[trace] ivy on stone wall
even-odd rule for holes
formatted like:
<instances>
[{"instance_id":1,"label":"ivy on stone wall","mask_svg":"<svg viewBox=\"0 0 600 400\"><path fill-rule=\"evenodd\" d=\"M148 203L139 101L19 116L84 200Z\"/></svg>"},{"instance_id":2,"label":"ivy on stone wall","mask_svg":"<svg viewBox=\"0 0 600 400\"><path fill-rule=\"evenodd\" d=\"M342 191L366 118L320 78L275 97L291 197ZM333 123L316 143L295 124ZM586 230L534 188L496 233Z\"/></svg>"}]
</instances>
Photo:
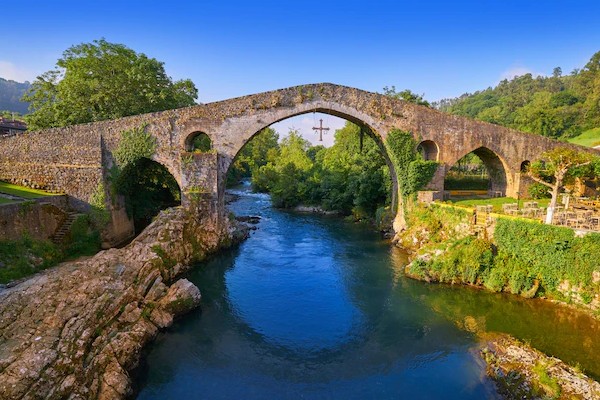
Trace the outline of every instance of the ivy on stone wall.
<instances>
[{"instance_id":1,"label":"ivy on stone wall","mask_svg":"<svg viewBox=\"0 0 600 400\"><path fill-rule=\"evenodd\" d=\"M111 169L109 175L109 179L111 183L111 196L114 203L114 195L122 192L124 184L122 174L123 170L129 165L132 165L143 158L150 158L154 153L157 146L155 138L145 131L145 124L144 125L128 130L122 132L121 139L117 147L113 152L113 156L115 164Z\"/></svg>"},{"instance_id":2,"label":"ivy on stone wall","mask_svg":"<svg viewBox=\"0 0 600 400\"><path fill-rule=\"evenodd\" d=\"M90 206L91 204L91 212L90 214L93 224L100 229L104 228L109 221L110 215L107 209L106 198L106 191L104 183L100 181L91 195L89 201Z\"/></svg>"},{"instance_id":3,"label":"ivy on stone wall","mask_svg":"<svg viewBox=\"0 0 600 400\"><path fill-rule=\"evenodd\" d=\"M113 153L113 156L118 167L122 169L142 158L150 158L154 153L157 146L156 139L145 131L145 125L128 130L122 132L121 139L118 146Z\"/></svg>"},{"instance_id":4,"label":"ivy on stone wall","mask_svg":"<svg viewBox=\"0 0 600 400\"><path fill-rule=\"evenodd\" d=\"M398 181L399 191L403 198L414 197L418 191L424 187L432 178L437 168L438 162L423 160L417 150L417 145L411 133L396 129L392 129L389 133L386 141L386 145L392 162L395 168Z\"/></svg>"},{"instance_id":5,"label":"ivy on stone wall","mask_svg":"<svg viewBox=\"0 0 600 400\"><path fill-rule=\"evenodd\" d=\"M122 132L121 139L117 147L113 152L115 164L111 169L109 176L111 187L110 193L114 204L117 195L121 195L124 200L127 213L133 220L136 231L140 231L148 225L159 210L180 204L180 189L175 179L165 167L151 159L155 152L157 147L156 139L145 130L145 125Z\"/></svg>"}]
</instances>

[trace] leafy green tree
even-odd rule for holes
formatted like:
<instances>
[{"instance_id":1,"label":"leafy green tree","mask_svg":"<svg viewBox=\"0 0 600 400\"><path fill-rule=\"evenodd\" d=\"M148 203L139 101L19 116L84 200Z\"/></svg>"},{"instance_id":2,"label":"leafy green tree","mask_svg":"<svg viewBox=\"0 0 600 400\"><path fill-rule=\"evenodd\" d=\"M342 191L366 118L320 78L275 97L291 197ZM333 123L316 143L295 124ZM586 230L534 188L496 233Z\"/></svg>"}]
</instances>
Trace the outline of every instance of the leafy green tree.
<instances>
[{"instance_id":1,"label":"leafy green tree","mask_svg":"<svg viewBox=\"0 0 600 400\"><path fill-rule=\"evenodd\" d=\"M37 77L23 97L23 101L30 102L31 113L26 117L30 129L41 129L109 119L193 105L197 95L197 90L191 80L182 80L174 82L165 72L163 63L136 52L121 44L115 44L102 39L70 47L65 51L53 70L48 71Z\"/></svg>"},{"instance_id":2,"label":"leafy green tree","mask_svg":"<svg viewBox=\"0 0 600 400\"><path fill-rule=\"evenodd\" d=\"M13 112L8 110L0 110L0 117L9 120L24 121L24 117L17 112Z\"/></svg>"},{"instance_id":3,"label":"leafy green tree","mask_svg":"<svg viewBox=\"0 0 600 400\"><path fill-rule=\"evenodd\" d=\"M584 176L591 177L597 173L596 168L598 162L592 154L578 151L570 148L561 147L543 153L538 161L534 162L530 167L527 174L535 181L549 188L551 195L551 200L548 208L545 223L551 225L560 191L571 178Z\"/></svg>"},{"instance_id":4,"label":"leafy green tree","mask_svg":"<svg viewBox=\"0 0 600 400\"><path fill-rule=\"evenodd\" d=\"M575 125L577 120L576 109L571 107L576 101L575 97L566 92L560 92L555 94L545 91L541 91L534 94L532 101L520 108L516 111L514 120L517 128L523 131L536 133L553 138L557 138L567 136L575 136L581 132Z\"/></svg>"},{"instance_id":5,"label":"leafy green tree","mask_svg":"<svg viewBox=\"0 0 600 400\"><path fill-rule=\"evenodd\" d=\"M305 199L307 186L305 171L296 166L292 161L284 164L282 168L278 172L278 176L270 190L273 206L280 208L292 208L300 204Z\"/></svg>"},{"instance_id":6,"label":"leafy green tree","mask_svg":"<svg viewBox=\"0 0 600 400\"><path fill-rule=\"evenodd\" d=\"M561 67L555 67L553 70L553 77L558 78L562 76L562 71Z\"/></svg>"},{"instance_id":7,"label":"leafy green tree","mask_svg":"<svg viewBox=\"0 0 600 400\"><path fill-rule=\"evenodd\" d=\"M270 162L273 163L279 154L279 146L278 142L279 136L276 131L271 128L265 128L251 139L242 149L228 172L227 180L229 185L238 183L241 179L250 177L257 172L259 168Z\"/></svg>"},{"instance_id":8,"label":"leafy green tree","mask_svg":"<svg viewBox=\"0 0 600 400\"><path fill-rule=\"evenodd\" d=\"M583 103L583 112L586 119L586 127L591 128L600 126L600 51L592 56L590 60L581 71L576 82L585 99Z\"/></svg>"},{"instance_id":9,"label":"leafy green tree","mask_svg":"<svg viewBox=\"0 0 600 400\"><path fill-rule=\"evenodd\" d=\"M259 143L256 150L252 148L244 152L245 156L240 162L240 169L251 173L254 191L265 192L271 192L283 168L286 164L291 163L298 167L304 171L308 170L312 166L312 162L307 156L306 151L309 147L309 143L304 139L300 135L297 131L291 130L288 135L281 142L281 144L276 143L278 136L276 132L271 129L268 131L264 131L265 137L261 132L253 141L259 138ZM246 147L250 146L252 142L249 142Z\"/></svg>"},{"instance_id":10,"label":"leafy green tree","mask_svg":"<svg viewBox=\"0 0 600 400\"><path fill-rule=\"evenodd\" d=\"M290 163L294 164L295 167L305 172L311 169L313 165L313 163L307 153L307 152L310 147L310 142L303 138L297 130L290 130L289 134L281 140L280 147L280 153L278 157L277 164L283 166Z\"/></svg>"},{"instance_id":11,"label":"leafy green tree","mask_svg":"<svg viewBox=\"0 0 600 400\"><path fill-rule=\"evenodd\" d=\"M356 217L372 216L378 207L388 202L391 186L388 168L376 142L368 136L364 135L361 148L360 138L361 130L357 125L347 122L345 126L335 133L335 144L324 154L322 166L322 181L323 205L327 208L341 211L345 213L354 213Z\"/></svg>"}]
</instances>

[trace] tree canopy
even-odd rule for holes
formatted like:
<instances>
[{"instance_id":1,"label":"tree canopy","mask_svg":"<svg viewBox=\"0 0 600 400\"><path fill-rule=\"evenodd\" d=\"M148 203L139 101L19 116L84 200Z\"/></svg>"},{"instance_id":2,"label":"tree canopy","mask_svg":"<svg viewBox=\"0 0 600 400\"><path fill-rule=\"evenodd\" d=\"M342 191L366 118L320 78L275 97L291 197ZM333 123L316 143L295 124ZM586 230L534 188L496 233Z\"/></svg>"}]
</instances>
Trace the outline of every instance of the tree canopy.
<instances>
[{"instance_id":1,"label":"tree canopy","mask_svg":"<svg viewBox=\"0 0 600 400\"><path fill-rule=\"evenodd\" d=\"M257 134L243 147L228 171L227 180L228 184L235 184L244 178L249 178L261 167L269 162L274 162L279 153L279 146L278 142L279 136L276 131L269 127L267 127Z\"/></svg>"},{"instance_id":2,"label":"tree canopy","mask_svg":"<svg viewBox=\"0 0 600 400\"><path fill-rule=\"evenodd\" d=\"M66 50L56 64L55 68L38 76L21 100L30 102L30 114L26 117L30 129L39 129L91 122L193 105L197 96L197 89L191 80L187 79L174 82L165 72L163 63L120 44L111 43L102 39L73 46Z\"/></svg>"}]
</instances>

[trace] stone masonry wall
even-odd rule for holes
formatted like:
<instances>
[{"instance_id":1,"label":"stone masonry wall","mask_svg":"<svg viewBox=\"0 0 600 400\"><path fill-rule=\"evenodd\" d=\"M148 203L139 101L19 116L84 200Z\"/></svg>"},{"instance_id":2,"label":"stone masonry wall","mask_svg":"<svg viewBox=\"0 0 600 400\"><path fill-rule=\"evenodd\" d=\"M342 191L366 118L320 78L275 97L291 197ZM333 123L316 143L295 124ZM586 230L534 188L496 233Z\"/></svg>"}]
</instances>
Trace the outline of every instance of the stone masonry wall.
<instances>
[{"instance_id":1,"label":"stone masonry wall","mask_svg":"<svg viewBox=\"0 0 600 400\"><path fill-rule=\"evenodd\" d=\"M77 200L72 206L82 209L101 178L102 164L99 136L86 124L87 129L72 127L52 129L38 132L32 132L0 139L0 179L22 185L70 195Z\"/></svg>"},{"instance_id":2,"label":"stone masonry wall","mask_svg":"<svg viewBox=\"0 0 600 400\"><path fill-rule=\"evenodd\" d=\"M64 210L67 208L67 201L66 196L54 196L49 198L36 201L30 201L11 204L7 204L0 206L0 240L19 240L24 234L28 234L31 238L42 240L49 239L66 219L67 215Z\"/></svg>"}]
</instances>

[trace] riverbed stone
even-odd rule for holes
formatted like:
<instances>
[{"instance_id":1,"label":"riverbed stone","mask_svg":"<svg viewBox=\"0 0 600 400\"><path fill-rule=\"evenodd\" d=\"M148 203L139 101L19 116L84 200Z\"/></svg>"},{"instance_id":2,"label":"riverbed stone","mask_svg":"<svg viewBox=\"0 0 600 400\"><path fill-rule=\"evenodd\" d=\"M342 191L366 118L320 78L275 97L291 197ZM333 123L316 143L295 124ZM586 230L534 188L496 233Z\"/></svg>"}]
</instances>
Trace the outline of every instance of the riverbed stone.
<instances>
[{"instance_id":1,"label":"riverbed stone","mask_svg":"<svg viewBox=\"0 0 600 400\"><path fill-rule=\"evenodd\" d=\"M199 289L189 281L186 279L179 279L177 282L170 286L165 296L158 303L161 308L168 311L172 314L180 314L188 312L199 305L201 297Z\"/></svg>"}]
</instances>

